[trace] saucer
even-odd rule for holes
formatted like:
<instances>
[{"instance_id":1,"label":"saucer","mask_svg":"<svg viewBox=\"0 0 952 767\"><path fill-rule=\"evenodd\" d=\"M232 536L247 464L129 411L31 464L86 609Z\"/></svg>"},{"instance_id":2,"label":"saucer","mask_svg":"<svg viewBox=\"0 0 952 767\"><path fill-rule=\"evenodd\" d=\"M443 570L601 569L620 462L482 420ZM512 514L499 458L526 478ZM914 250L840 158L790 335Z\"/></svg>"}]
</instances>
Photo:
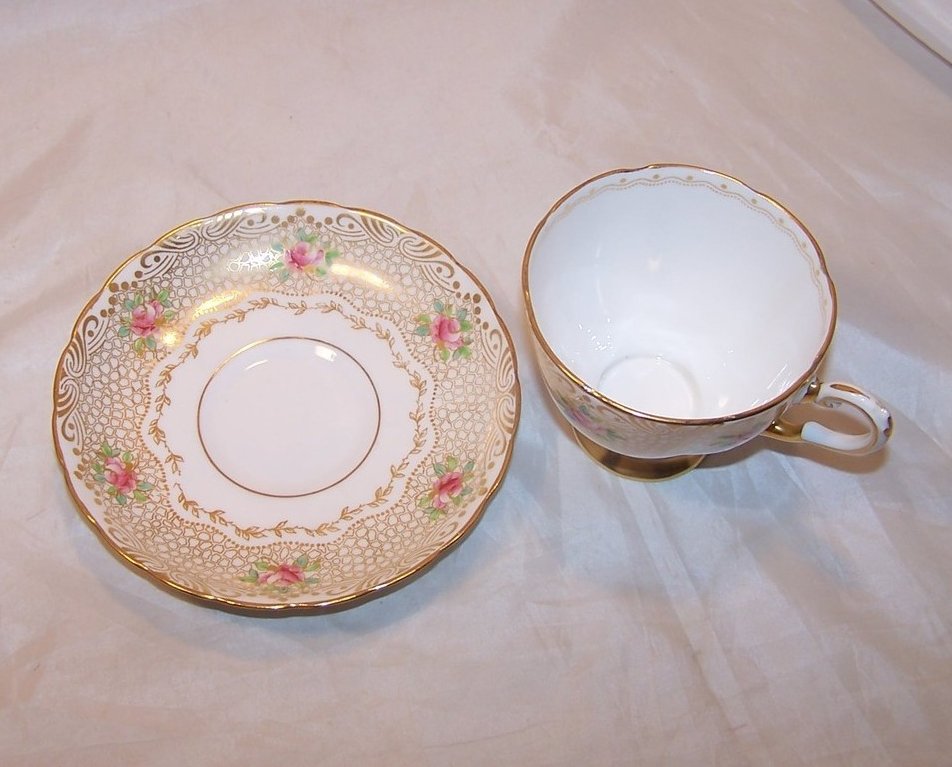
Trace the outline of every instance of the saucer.
<instances>
[{"instance_id":1,"label":"saucer","mask_svg":"<svg viewBox=\"0 0 952 767\"><path fill-rule=\"evenodd\" d=\"M473 528L508 467L521 403L512 339L482 284L435 241L380 214L321 201L249 204L182 225L123 263L81 313L57 367L54 383L53 439L70 492L87 519L116 553L159 583L216 606L255 611L323 611L349 606L382 593L427 568Z\"/></svg>"}]
</instances>

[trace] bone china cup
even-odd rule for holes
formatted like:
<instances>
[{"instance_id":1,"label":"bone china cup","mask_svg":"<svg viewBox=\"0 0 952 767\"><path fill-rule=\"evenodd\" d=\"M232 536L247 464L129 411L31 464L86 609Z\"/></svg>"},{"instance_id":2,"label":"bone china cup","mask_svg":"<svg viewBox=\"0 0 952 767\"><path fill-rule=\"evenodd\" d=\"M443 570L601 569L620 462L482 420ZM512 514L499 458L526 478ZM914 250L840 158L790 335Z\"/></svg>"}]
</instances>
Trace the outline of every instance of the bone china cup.
<instances>
[{"instance_id":1,"label":"bone china cup","mask_svg":"<svg viewBox=\"0 0 952 767\"><path fill-rule=\"evenodd\" d=\"M872 396L853 385L818 381L815 374L832 338L836 316L835 290L818 244L797 218L774 200L719 172L683 165L656 165L634 170L612 170L583 183L562 197L534 229L523 261L523 287L534 344L546 386L583 448L599 462L620 474L646 479L664 479L695 467L705 455L735 448L760 434L859 455L882 448L892 430L889 412ZM867 432L854 435L811 421L801 424L784 419L784 412L799 401L834 407L848 403L866 418Z\"/></svg>"}]
</instances>

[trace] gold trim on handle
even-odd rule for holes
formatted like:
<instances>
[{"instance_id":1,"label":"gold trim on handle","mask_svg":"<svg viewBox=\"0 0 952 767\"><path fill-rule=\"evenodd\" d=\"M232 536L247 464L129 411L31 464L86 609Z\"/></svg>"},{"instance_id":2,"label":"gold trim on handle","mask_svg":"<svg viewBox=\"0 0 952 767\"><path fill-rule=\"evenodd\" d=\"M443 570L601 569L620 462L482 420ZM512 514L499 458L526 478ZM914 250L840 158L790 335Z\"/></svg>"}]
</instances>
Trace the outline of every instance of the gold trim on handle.
<instances>
[{"instance_id":1,"label":"gold trim on handle","mask_svg":"<svg viewBox=\"0 0 952 767\"><path fill-rule=\"evenodd\" d=\"M763 435L783 442L796 443L803 442L802 433L804 424L793 424L780 418L769 424ZM810 404L815 403L817 395L820 389L820 383L815 379L810 383L804 396L800 402L804 404Z\"/></svg>"},{"instance_id":2,"label":"gold trim on handle","mask_svg":"<svg viewBox=\"0 0 952 767\"><path fill-rule=\"evenodd\" d=\"M868 428L865 434L852 434L831 429L815 421L807 421L798 425L791 424L780 417L767 428L764 435L781 441L812 444L828 449L852 455L865 455L878 451L892 436L893 424L892 416L884 406L866 392L852 385L836 382L827 384L813 379L801 403L832 407L848 405L865 419ZM830 437L836 437L854 442L865 438L865 443L855 446L844 444L837 445ZM877 422L876 413L885 417L882 422Z\"/></svg>"}]
</instances>

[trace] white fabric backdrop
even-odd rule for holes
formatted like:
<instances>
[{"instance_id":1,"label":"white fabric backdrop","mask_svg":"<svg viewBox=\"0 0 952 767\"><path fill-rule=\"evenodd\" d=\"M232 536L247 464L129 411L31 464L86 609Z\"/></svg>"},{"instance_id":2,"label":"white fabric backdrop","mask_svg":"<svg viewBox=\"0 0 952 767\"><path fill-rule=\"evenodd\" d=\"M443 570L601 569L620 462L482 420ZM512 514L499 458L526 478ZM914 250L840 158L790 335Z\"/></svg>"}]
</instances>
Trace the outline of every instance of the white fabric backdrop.
<instances>
[{"instance_id":1,"label":"white fabric backdrop","mask_svg":"<svg viewBox=\"0 0 952 767\"><path fill-rule=\"evenodd\" d=\"M952 756L952 69L866 0L554 2L51 2L0 5L0 756L3 765L343 763L393 765L500 764L939 765ZM482 279L515 337L524 394L522 421L508 477L471 538L422 578L384 598L336 615L272 620L238 617L187 603L156 588L112 557L72 507L56 465L49 430L52 371L76 313L118 263L174 225L237 203L319 197L379 210L437 238ZM559 194L601 170L660 161L694 162L736 175L791 207L823 244L840 296L840 323L826 370L877 392L894 409L896 435L884 454L852 461L760 440L669 483L646 485L616 479L586 458L556 421L530 354L519 283L522 252L533 226Z\"/></svg>"}]
</instances>

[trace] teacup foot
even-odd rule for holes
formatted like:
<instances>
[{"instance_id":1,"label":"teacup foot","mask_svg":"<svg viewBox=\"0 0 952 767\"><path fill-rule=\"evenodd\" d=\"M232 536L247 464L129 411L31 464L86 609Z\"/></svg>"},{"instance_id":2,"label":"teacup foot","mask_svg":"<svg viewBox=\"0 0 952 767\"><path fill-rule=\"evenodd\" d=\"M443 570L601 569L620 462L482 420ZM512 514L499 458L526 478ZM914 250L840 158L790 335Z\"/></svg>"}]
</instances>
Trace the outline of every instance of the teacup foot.
<instances>
[{"instance_id":1,"label":"teacup foot","mask_svg":"<svg viewBox=\"0 0 952 767\"><path fill-rule=\"evenodd\" d=\"M614 452L594 442L573 428L577 441L587 454L603 467L623 477L647 481L657 481L670 479L685 473L696 467L703 459L704 455L691 455L654 459L639 459Z\"/></svg>"}]
</instances>

